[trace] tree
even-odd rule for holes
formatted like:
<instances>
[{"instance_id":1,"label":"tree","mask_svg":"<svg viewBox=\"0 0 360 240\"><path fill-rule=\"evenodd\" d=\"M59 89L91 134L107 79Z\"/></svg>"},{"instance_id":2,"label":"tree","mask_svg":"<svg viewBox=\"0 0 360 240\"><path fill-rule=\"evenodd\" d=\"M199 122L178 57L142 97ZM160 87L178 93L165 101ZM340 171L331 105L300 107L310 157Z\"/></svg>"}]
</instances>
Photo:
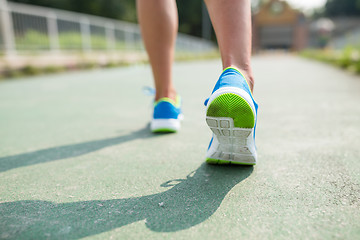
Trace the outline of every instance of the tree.
<instances>
[{"instance_id":1,"label":"tree","mask_svg":"<svg viewBox=\"0 0 360 240\"><path fill-rule=\"evenodd\" d=\"M75 0L58 0L54 1L44 0L10 0L16 2L42 6L47 7L55 8L72 11L94 15L106 17L121 20L136 22L135 0Z\"/></svg>"},{"instance_id":2,"label":"tree","mask_svg":"<svg viewBox=\"0 0 360 240\"><path fill-rule=\"evenodd\" d=\"M202 2L199 0L178 0L177 3L179 14L179 31L185 33L196 36L201 37L202 31Z\"/></svg>"},{"instance_id":3,"label":"tree","mask_svg":"<svg viewBox=\"0 0 360 240\"><path fill-rule=\"evenodd\" d=\"M324 11L324 15L328 17L347 16L356 16L360 17L360 0L328 0L326 4L325 5Z\"/></svg>"}]
</instances>

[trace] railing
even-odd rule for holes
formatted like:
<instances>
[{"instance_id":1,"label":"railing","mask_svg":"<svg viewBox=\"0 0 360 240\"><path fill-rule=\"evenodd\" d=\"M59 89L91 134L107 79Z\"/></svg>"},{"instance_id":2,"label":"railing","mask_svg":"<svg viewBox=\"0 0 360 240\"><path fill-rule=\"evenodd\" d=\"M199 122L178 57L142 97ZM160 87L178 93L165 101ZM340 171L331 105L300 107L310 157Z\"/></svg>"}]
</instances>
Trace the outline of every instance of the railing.
<instances>
[{"instance_id":1,"label":"railing","mask_svg":"<svg viewBox=\"0 0 360 240\"><path fill-rule=\"evenodd\" d=\"M37 52L50 51L54 52L65 51L81 51L85 52L98 51L131 51L143 50L140 31L138 25L136 24L83 14L76 13L48 8L15 3L4 0L0 0L0 53L4 53L8 55L12 55L25 52ZM176 49L179 51L189 51L194 52L209 51L216 47L209 41L179 33L177 40Z\"/></svg>"}]
</instances>

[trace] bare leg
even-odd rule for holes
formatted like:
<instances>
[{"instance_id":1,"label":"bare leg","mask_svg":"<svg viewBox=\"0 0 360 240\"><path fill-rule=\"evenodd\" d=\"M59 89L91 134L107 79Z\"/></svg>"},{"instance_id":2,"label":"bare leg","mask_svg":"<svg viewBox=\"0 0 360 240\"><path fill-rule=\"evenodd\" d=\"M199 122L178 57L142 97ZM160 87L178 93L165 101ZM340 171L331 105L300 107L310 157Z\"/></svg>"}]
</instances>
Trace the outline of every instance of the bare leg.
<instances>
[{"instance_id":1,"label":"bare leg","mask_svg":"<svg viewBox=\"0 0 360 240\"><path fill-rule=\"evenodd\" d=\"M172 67L174 55L174 50L178 26L178 21L177 8L175 0L137 0L137 7L138 17L144 42L150 61L152 68L155 84L156 92L155 101L163 97L167 97L175 100L176 96L176 92L172 80Z\"/></svg>"},{"instance_id":2,"label":"bare leg","mask_svg":"<svg viewBox=\"0 0 360 240\"><path fill-rule=\"evenodd\" d=\"M251 6L250 0L205 0L215 31L217 38L221 54L223 66L224 69L231 66L238 68L246 77L252 91L253 90L254 82L250 61L251 55L251 37L252 33L251 24Z\"/></svg>"}]
</instances>

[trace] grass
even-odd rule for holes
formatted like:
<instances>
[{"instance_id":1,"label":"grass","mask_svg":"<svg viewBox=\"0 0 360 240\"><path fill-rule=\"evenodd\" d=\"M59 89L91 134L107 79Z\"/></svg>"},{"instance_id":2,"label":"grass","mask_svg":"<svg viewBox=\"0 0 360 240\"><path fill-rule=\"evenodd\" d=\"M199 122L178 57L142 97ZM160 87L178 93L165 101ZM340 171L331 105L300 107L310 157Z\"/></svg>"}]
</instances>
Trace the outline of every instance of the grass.
<instances>
[{"instance_id":1,"label":"grass","mask_svg":"<svg viewBox=\"0 0 360 240\"><path fill-rule=\"evenodd\" d=\"M33 30L28 30L25 34L16 36L15 40L17 48L17 50L50 50L50 42L48 34ZM83 40L81 34L76 32L63 32L58 35L59 46L61 50L81 50L83 47ZM105 35L91 34L90 39L91 49L108 49L108 44L107 39ZM127 47L125 41L115 41L114 46L115 49L126 49ZM131 44L131 48L138 49L142 46L140 42L136 42L133 44Z\"/></svg>"},{"instance_id":2,"label":"grass","mask_svg":"<svg viewBox=\"0 0 360 240\"><path fill-rule=\"evenodd\" d=\"M33 64L27 65L20 68L5 67L0 73L0 79L14 78L19 77L61 72L69 70L116 67L127 66L131 64L147 64L149 60L145 59L131 60L123 59L119 61L113 61L102 64L96 63L93 61L85 59L74 66L53 66L50 64L44 67L37 66ZM46 51L50 50L50 40L48 34L33 30L28 30L25 34L16 36L15 41L17 50L24 51L33 52L34 62L36 62L36 52ZM71 50L78 51L80 55L83 47L81 34L74 32L63 32L59 34L58 38L60 50ZM220 54L216 51L197 52L181 51L176 51L175 61L183 61L209 59L218 58ZM95 50L104 50L108 48L106 36L98 35L91 35L90 40L91 48ZM141 49L141 42L139 41L131 44L131 50L127 50L128 47L124 41L116 41L114 44L114 51L122 51L133 52ZM0 55L1 58L5 55Z\"/></svg>"},{"instance_id":3,"label":"grass","mask_svg":"<svg viewBox=\"0 0 360 240\"><path fill-rule=\"evenodd\" d=\"M358 47L353 46L349 46L341 50L333 50L329 49L319 50L310 49L302 51L300 55L307 58L317 60L323 62L348 70L357 74L360 74L360 46Z\"/></svg>"},{"instance_id":4,"label":"grass","mask_svg":"<svg viewBox=\"0 0 360 240\"><path fill-rule=\"evenodd\" d=\"M0 79L10 79L28 76L32 76L37 75L58 73L67 71L80 70L99 68L121 67L130 65L130 63L124 60L120 61L112 62L102 65L89 61L80 63L75 66L55 66L51 65L43 67L36 66L32 65L27 65L21 68L17 69L6 67L0 74Z\"/></svg>"},{"instance_id":5,"label":"grass","mask_svg":"<svg viewBox=\"0 0 360 240\"><path fill-rule=\"evenodd\" d=\"M124 67L135 64L147 64L149 63L147 59L130 60L124 59L116 61L111 61L104 64L100 64L93 61L88 60L84 59L83 61L74 66L54 66L50 65L42 67L33 65L27 65L23 67L18 69L7 67L0 73L0 79L9 79L27 76L31 76L43 74L47 74L56 73L75 70L79 70L99 68L105 68ZM218 51L211 51L209 52L190 53L188 52L177 52L175 57L175 61L189 61L211 59L220 58ZM36 59L36 54L33 58Z\"/></svg>"}]
</instances>

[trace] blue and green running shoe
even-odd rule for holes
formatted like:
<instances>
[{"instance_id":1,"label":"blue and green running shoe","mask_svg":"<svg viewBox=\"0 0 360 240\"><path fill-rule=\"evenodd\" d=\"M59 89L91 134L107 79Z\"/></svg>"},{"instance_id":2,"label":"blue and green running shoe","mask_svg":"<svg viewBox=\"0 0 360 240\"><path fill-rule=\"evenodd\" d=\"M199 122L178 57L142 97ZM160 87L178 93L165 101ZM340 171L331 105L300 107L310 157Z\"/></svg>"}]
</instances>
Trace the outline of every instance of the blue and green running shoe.
<instances>
[{"instance_id":1,"label":"blue and green running shoe","mask_svg":"<svg viewBox=\"0 0 360 240\"><path fill-rule=\"evenodd\" d=\"M183 118L181 107L181 100L180 96L176 96L176 102L169 98L164 97L160 99L154 103L154 109L153 118L150 127L152 132L177 132L180 128L180 122Z\"/></svg>"},{"instance_id":2,"label":"blue and green running shoe","mask_svg":"<svg viewBox=\"0 0 360 240\"><path fill-rule=\"evenodd\" d=\"M257 155L255 143L255 132L257 117L257 110L258 106L253 97L249 86L242 73L237 69L233 67L229 67L224 70L216 84L210 97L205 102L206 108L206 121L208 125L213 133L206 156L206 162L212 164L230 164L255 165L257 160Z\"/></svg>"}]
</instances>

